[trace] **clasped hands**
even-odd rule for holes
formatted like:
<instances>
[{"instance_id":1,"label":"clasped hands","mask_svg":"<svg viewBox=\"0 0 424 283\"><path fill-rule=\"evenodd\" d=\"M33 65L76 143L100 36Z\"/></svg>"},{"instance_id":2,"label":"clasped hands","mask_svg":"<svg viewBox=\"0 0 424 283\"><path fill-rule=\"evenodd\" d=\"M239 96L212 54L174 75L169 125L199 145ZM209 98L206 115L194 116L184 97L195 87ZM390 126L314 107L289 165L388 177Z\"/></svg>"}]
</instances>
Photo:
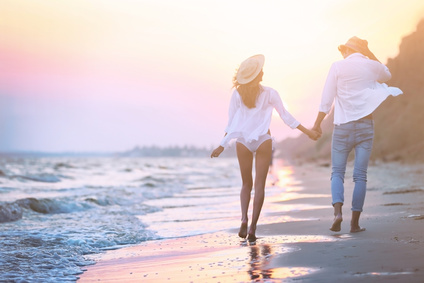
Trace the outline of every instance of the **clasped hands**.
<instances>
[{"instance_id":1,"label":"clasped hands","mask_svg":"<svg viewBox=\"0 0 424 283\"><path fill-rule=\"evenodd\" d=\"M308 137L313 140L316 141L322 136L322 130L320 126L315 126L309 130Z\"/></svg>"}]
</instances>

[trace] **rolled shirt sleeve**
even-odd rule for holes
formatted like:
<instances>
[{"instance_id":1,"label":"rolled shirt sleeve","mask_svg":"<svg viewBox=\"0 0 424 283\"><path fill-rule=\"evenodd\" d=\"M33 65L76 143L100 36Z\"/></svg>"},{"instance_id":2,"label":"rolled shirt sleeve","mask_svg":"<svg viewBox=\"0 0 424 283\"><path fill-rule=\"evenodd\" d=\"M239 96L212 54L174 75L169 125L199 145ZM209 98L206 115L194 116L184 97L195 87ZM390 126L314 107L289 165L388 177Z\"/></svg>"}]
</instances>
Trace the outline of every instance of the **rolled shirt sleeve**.
<instances>
[{"instance_id":1,"label":"rolled shirt sleeve","mask_svg":"<svg viewBox=\"0 0 424 283\"><path fill-rule=\"evenodd\" d=\"M227 126L225 130L225 135L222 139L220 143L221 146L225 148L227 147L229 142L233 137L233 133L231 133L231 126L233 125L233 121L240 106L239 96L236 90L235 90L232 95L230 101L228 112L228 121Z\"/></svg>"},{"instance_id":2,"label":"rolled shirt sleeve","mask_svg":"<svg viewBox=\"0 0 424 283\"><path fill-rule=\"evenodd\" d=\"M286 109L277 91L273 90L271 93L270 97L270 101L271 105L275 108L281 118L286 125L293 129L297 128L300 124Z\"/></svg>"},{"instance_id":3,"label":"rolled shirt sleeve","mask_svg":"<svg viewBox=\"0 0 424 283\"><path fill-rule=\"evenodd\" d=\"M322 94L322 96L321 103L319 107L319 111L328 114L330 111L337 93L337 80L336 65L333 63L328 74L324 87Z\"/></svg>"},{"instance_id":4,"label":"rolled shirt sleeve","mask_svg":"<svg viewBox=\"0 0 424 283\"><path fill-rule=\"evenodd\" d=\"M391 79L391 74L387 66L384 65L378 62L375 62L379 64L380 72L378 72L378 76L376 80L377 81L381 83L387 82L387 81Z\"/></svg>"},{"instance_id":5,"label":"rolled shirt sleeve","mask_svg":"<svg viewBox=\"0 0 424 283\"><path fill-rule=\"evenodd\" d=\"M238 108L239 108L238 96L239 96L237 92L235 91L234 91L231 97L228 113L228 123L226 128L225 131L228 132L228 129L230 125L231 125Z\"/></svg>"}]
</instances>

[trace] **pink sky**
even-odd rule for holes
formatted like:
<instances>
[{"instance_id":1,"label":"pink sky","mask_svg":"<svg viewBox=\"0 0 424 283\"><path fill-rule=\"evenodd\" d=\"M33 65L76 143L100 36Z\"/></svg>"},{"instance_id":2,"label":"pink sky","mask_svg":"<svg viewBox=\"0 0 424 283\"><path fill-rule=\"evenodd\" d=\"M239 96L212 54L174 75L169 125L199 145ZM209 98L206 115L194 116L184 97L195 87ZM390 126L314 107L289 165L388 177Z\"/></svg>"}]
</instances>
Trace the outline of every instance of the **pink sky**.
<instances>
[{"instance_id":1,"label":"pink sky","mask_svg":"<svg viewBox=\"0 0 424 283\"><path fill-rule=\"evenodd\" d=\"M266 56L263 84L276 88L292 114L306 126L310 128L317 113L321 90L329 67L333 61L341 59L336 47L354 35L367 39L372 50L384 62L390 57L395 57L402 37L414 31L417 23L424 15L424 3L420 0L371 1L363 0L339 1L332 0L274 1L188 1L152 1L75 0L71 1L37 0L7 0L0 2L0 151L30 150L51 151L119 151L145 145L181 145L214 146L219 143L227 122L227 110L233 74L239 63L249 56L260 53ZM290 129L275 116L271 129L277 140L299 135L299 131Z\"/></svg>"}]
</instances>

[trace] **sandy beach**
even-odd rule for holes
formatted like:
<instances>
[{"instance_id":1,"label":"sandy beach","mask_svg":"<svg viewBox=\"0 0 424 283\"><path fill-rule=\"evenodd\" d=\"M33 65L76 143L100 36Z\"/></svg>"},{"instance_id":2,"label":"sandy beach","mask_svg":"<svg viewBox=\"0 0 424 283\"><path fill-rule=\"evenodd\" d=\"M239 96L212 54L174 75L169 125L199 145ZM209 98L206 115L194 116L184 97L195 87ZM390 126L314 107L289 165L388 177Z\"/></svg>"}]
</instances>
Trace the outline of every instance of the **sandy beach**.
<instances>
[{"instance_id":1,"label":"sandy beach","mask_svg":"<svg viewBox=\"0 0 424 283\"><path fill-rule=\"evenodd\" d=\"M336 233L329 230L332 220L332 211L329 187L330 169L327 165L313 164L301 164L293 167L293 179L299 189L297 198L266 199L264 206L304 204L304 209L292 209L287 212L269 213L261 215L257 232L258 240L254 243L249 243L237 237L238 223L234 223L235 229L189 237L152 241L91 256L97 263L88 267L77 282L342 282L424 282L424 164L407 165L400 163L377 163L370 166L369 170L367 195L360 223L367 230L360 233L350 233L350 204L353 185L351 163L346 174L345 191L344 219L341 231ZM269 217L281 219L278 223L264 224Z\"/></svg>"}]
</instances>

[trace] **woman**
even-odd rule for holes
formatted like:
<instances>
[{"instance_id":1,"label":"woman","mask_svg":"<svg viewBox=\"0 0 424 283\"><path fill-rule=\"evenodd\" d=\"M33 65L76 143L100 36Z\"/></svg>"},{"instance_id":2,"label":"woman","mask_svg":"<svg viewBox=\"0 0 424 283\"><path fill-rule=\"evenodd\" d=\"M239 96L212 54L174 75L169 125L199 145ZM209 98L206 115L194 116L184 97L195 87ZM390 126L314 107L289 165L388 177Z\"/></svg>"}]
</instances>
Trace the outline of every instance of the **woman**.
<instances>
[{"instance_id":1,"label":"woman","mask_svg":"<svg viewBox=\"0 0 424 283\"><path fill-rule=\"evenodd\" d=\"M327 78L322 95L322 99L318 115L313 130L322 133L320 125L325 116L329 113L334 100L334 126L331 155L332 163L331 188L334 211L334 218L331 230L337 232L341 230L342 214L342 208L344 201L344 179L347 160L350 152L355 148L355 156L353 178L355 184L353 193L352 204L351 233L366 231L359 224L360 215L363 209L366 191L367 173L368 164L371 153L374 133L372 113L389 95L398 95L403 92L399 89L381 83L389 80L391 76L389 69L378 61L374 54L368 49L368 41L353 37L344 45L340 45L339 49L344 59L333 63Z\"/></svg>"},{"instance_id":2,"label":"woman","mask_svg":"<svg viewBox=\"0 0 424 283\"><path fill-rule=\"evenodd\" d=\"M229 110L229 119L226 133L219 146L211 153L211 158L219 156L228 144L230 140L236 139L236 147L242 180L242 187L240 195L242 217L240 230L238 235L242 238L248 237L248 241L256 241L255 235L257 223L264 200L264 195L265 183L272 154L272 141L269 130L273 108L275 108L284 122L293 129L297 128L315 141L320 135L305 128L285 109L278 93L273 88L262 86L261 84L263 73L263 65L265 59L263 55L255 55L242 62L233 80L235 89L232 95ZM248 223L248 209L250 200L251 192L253 185L255 189L252 219L249 231L247 233ZM252 167L254 154L256 155L255 168L256 173L254 184L252 177Z\"/></svg>"}]
</instances>

